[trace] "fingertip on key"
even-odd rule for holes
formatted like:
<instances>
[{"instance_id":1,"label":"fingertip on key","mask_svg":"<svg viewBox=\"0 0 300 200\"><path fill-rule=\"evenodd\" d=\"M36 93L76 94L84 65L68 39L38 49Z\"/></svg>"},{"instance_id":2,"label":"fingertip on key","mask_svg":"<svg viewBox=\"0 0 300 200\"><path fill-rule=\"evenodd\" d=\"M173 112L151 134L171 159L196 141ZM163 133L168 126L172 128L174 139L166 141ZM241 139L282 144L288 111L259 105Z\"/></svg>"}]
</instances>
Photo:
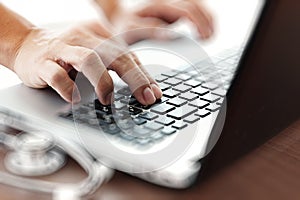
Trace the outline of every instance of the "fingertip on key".
<instances>
[{"instance_id":1,"label":"fingertip on key","mask_svg":"<svg viewBox=\"0 0 300 200\"><path fill-rule=\"evenodd\" d=\"M155 103L156 99L156 98L152 90L148 87L146 87L143 92L143 97L146 104L149 105Z\"/></svg>"},{"instance_id":2,"label":"fingertip on key","mask_svg":"<svg viewBox=\"0 0 300 200\"><path fill-rule=\"evenodd\" d=\"M151 88L156 98L156 99L160 99L161 98L163 93L162 92L162 91L157 84L152 83L151 86Z\"/></svg>"}]
</instances>

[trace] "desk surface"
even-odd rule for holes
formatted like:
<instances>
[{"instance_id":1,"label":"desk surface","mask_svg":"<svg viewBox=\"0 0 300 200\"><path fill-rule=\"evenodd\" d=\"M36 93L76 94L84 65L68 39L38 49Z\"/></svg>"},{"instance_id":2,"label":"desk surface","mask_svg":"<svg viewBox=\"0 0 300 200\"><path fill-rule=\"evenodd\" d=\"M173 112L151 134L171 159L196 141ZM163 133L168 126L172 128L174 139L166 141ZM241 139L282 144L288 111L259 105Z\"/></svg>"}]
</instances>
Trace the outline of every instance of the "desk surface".
<instances>
[{"instance_id":1,"label":"desk surface","mask_svg":"<svg viewBox=\"0 0 300 200\"><path fill-rule=\"evenodd\" d=\"M116 173L112 180L96 192L95 196L92 199L96 200L101 199L121 199L154 199L158 200L181 199L241 199L245 200L250 199L265 199L280 200L284 199L293 200L299 199L300 193L300 121L298 121L258 148L218 171L204 178L200 175L195 183L191 188L183 190L175 190L159 187L145 182L120 172ZM79 168L77 164L70 160L66 166L58 173L52 176L43 178L47 180L69 182L78 181L84 177L85 173ZM47 195L33 193L1 185L0 186L0 200L35 199L52 199ZM4 153L2 150L0 156L2 161ZM3 171L3 163L0 167Z\"/></svg>"}]
</instances>

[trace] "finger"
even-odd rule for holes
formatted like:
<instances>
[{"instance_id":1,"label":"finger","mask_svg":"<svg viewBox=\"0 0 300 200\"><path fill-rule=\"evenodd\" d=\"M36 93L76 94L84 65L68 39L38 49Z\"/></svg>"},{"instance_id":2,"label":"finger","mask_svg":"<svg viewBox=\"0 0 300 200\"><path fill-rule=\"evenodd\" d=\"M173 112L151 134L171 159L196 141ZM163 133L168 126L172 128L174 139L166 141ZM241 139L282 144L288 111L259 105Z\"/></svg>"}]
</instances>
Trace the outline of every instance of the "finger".
<instances>
[{"instance_id":1,"label":"finger","mask_svg":"<svg viewBox=\"0 0 300 200\"><path fill-rule=\"evenodd\" d=\"M193 7L195 7L197 10L197 12L199 15L200 18L202 16L208 26L210 32L210 36L214 31L214 25L213 18L209 11L205 8L197 1L192 1Z\"/></svg>"},{"instance_id":2,"label":"finger","mask_svg":"<svg viewBox=\"0 0 300 200\"><path fill-rule=\"evenodd\" d=\"M89 30L95 34L95 35L99 37L99 36L107 38L112 37L112 33L109 30L109 29L100 24L98 21L92 21L88 22L84 24L87 28Z\"/></svg>"},{"instance_id":3,"label":"finger","mask_svg":"<svg viewBox=\"0 0 300 200\"><path fill-rule=\"evenodd\" d=\"M58 56L59 54L61 59L70 64L78 71L83 73L95 88L95 91L101 103L106 105L111 103L111 94L113 90L113 82L110 76L107 71L105 66L98 54L93 50L84 47L76 46L66 46L60 50Z\"/></svg>"},{"instance_id":4,"label":"finger","mask_svg":"<svg viewBox=\"0 0 300 200\"><path fill-rule=\"evenodd\" d=\"M98 43L100 44L95 50L102 60L105 66L116 71L119 76L128 84L137 100L143 104L147 105L152 104L156 101L156 96L160 97L157 87L149 85L150 82L143 72L138 66L134 59L130 55L126 55L128 51L127 44L122 41L118 37L114 37ZM158 91L158 92L153 92L152 88L154 88L154 91ZM88 43L83 45L89 45ZM154 94L157 93L157 95Z\"/></svg>"},{"instance_id":5,"label":"finger","mask_svg":"<svg viewBox=\"0 0 300 200\"><path fill-rule=\"evenodd\" d=\"M128 84L136 99L141 103L145 105L153 104L156 100L156 96L153 91L151 86L151 82L135 61L131 55L130 53L128 54L124 54L120 56L113 62L111 66L114 71Z\"/></svg>"},{"instance_id":6,"label":"finger","mask_svg":"<svg viewBox=\"0 0 300 200\"><path fill-rule=\"evenodd\" d=\"M69 32L65 35L62 36L62 40L67 44L71 46L78 46L87 48L92 49L96 48L97 46L103 42L103 39L93 31L88 29L80 28L73 28L71 32L71 36Z\"/></svg>"},{"instance_id":7,"label":"finger","mask_svg":"<svg viewBox=\"0 0 300 200\"><path fill-rule=\"evenodd\" d=\"M161 33L160 29L167 26L169 24L164 21L158 18L150 17L137 17L133 23L132 21L128 28L132 31L129 31L122 34L122 35L125 41L129 44L130 44L146 39L156 39L163 40L172 39L169 35L165 34L159 34Z\"/></svg>"},{"instance_id":8,"label":"finger","mask_svg":"<svg viewBox=\"0 0 300 200\"><path fill-rule=\"evenodd\" d=\"M208 20L204 14L203 16L202 10L197 9L198 5L197 4L192 2L186 1L180 1L180 2L173 4L164 4L152 5L145 8L137 12L139 16L146 17L156 17L169 23L172 23L178 20L178 19L182 17L186 17L190 20L196 25L197 29L202 36L206 38L210 35L210 28Z\"/></svg>"},{"instance_id":9,"label":"finger","mask_svg":"<svg viewBox=\"0 0 300 200\"><path fill-rule=\"evenodd\" d=\"M199 9L199 12L202 12L204 16L205 16L208 21L208 23L210 27L212 34L214 31L214 20L211 14L208 10L198 3L197 6L198 4L197 8Z\"/></svg>"},{"instance_id":10,"label":"finger","mask_svg":"<svg viewBox=\"0 0 300 200\"><path fill-rule=\"evenodd\" d=\"M203 13L198 7L197 4L189 2L185 2L187 3L184 8L177 8L176 6L177 12L178 14L183 17L186 17L194 23L196 27L202 38L208 38L211 34L211 30L208 19L206 17Z\"/></svg>"},{"instance_id":11,"label":"finger","mask_svg":"<svg viewBox=\"0 0 300 200\"><path fill-rule=\"evenodd\" d=\"M49 60L50 61L47 61L45 65L39 73L39 75L43 81L44 81L58 93L62 98L68 102L72 102L76 103L80 101L80 95L77 87L73 81L72 81L68 75L68 74L65 69L64 70L61 66L54 62Z\"/></svg>"},{"instance_id":12,"label":"finger","mask_svg":"<svg viewBox=\"0 0 300 200\"><path fill-rule=\"evenodd\" d=\"M134 60L140 68L143 73L145 74L149 81L151 86L151 88L156 98L156 99L160 99L162 96L162 90L160 89L158 84L157 83L148 72L141 63L140 61L134 53L131 53L131 54L134 59Z\"/></svg>"}]
</instances>

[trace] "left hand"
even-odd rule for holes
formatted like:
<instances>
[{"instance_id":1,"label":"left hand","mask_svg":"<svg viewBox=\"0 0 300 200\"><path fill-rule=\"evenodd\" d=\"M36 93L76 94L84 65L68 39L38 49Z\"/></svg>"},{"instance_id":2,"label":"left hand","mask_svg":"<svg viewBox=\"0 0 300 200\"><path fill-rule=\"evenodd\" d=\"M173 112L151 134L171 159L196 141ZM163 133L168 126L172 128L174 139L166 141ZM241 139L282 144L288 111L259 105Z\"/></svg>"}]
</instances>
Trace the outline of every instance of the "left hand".
<instances>
[{"instance_id":1,"label":"left hand","mask_svg":"<svg viewBox=\"0 0 300 200\"><path fill-rule=\"evenodd\" d=\"M113 82L107 70L113 70L127 83L137 100L144 105L153 104L157 99L161 98L162 93L154 79L148 74L134 54L127 49L123 41L115 40L106 28L96 21L84 23L66 30L61 33L57 33L36 27L32 28L24 38L24 40L16 51L12 69L19 77L25 85L34 88L44 88L50 85L65 101L77 103L81 100L77 85L71 78L68 73L74 69L84 74L94 87L97 95L101 103L106 105L111 103L111 97L113 90Z\"/></svg>"},{"instance_id":2,"label":"left hand","mask_svg":"<svg viewBox=\"0 0 300 200\"><path fill-rule=\"evenodd\" d=\"M167 35L161 34L158 28L163 28L170 24L175 22L179 19L183 17L188 18L196 27L202 39L206 39L210 37L213 33L213 19L211 15L203 5L199 1L195 0L177 0L173 1L169 0L153 0L145 5L133 11L127 11L123 9L119 9L115 13L111 19L112 24L116 27L118 33L126 32L123 37L126 42L130 44L141 40L149 38L164 39L169 39ZM129 32L136 29L141 29L138 31ZM144 32L141 28L147 28Z\"/></svg>"}]
</instances>

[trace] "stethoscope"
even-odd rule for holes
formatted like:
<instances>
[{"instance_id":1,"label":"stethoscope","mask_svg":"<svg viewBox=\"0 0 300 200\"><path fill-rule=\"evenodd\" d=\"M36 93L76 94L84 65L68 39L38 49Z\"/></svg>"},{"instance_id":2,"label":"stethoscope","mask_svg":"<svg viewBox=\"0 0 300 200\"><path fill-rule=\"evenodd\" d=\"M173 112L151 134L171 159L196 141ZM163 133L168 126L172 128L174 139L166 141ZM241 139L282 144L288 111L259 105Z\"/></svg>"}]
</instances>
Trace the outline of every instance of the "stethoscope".
<instances>
[{"instance_id":1,"label":"stethoscope","mask_svg":"<svg viewBox=\"0 0 300 200\"><path fill-rule=\"evenodd\" d=\"M10 150L6 155L4 159L5 168L12 173L0 172L0 183L15 187L32 191L52 194L53 200L78 200L91 194L104 183L110 179L113 174L113 170L106 167L97 161L80 146L61 138L55 138L50 134L38 132L22 133L15 136L4 132L0 132L0 143ZM65 163L66 154L73 158L87 172L88 176L83 180L81 182L69 184L61 183L55 183L46 181L36 180L25 178L27 176L36 176L47 175L55 172L61 168Z\"/></svg>"}]
</instances>

